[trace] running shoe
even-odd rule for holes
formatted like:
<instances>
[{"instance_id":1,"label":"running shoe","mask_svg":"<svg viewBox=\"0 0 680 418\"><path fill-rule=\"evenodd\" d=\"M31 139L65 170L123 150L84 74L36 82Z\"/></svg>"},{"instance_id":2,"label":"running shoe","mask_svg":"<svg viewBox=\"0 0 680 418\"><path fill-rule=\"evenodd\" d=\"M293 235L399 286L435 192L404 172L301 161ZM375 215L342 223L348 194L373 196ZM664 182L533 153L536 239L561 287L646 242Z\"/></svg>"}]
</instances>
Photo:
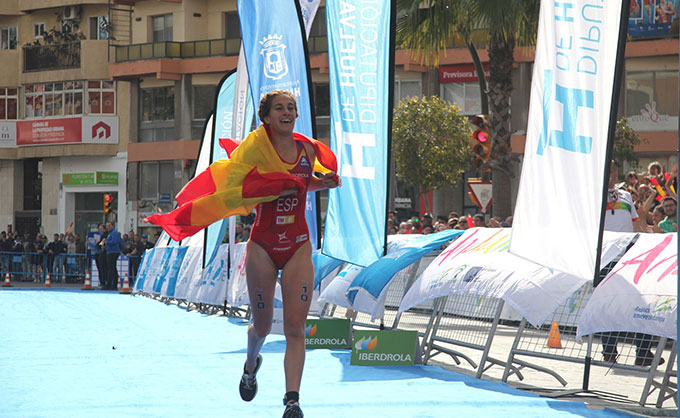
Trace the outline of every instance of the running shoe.
<instances>
[{"instance_id":1,"label":"running shoe","mask_svg":"<svg viewBox=\"0 0 680 418\"><path fill-rule=\"evenodd\" d=\"M303 418L303 412L302 412L298 402L291 402L286 404L286 408L283 415L283 418Z\"/></svg>"},{"instance_id":2,"label":"running shoe","mask_svg":"<svg viewBox=\"0 0 680 418\"><path fill-rule=\"evenodd\" d=\"M244 366L244 371L241 379L239 385L239 389L240 395L243 400L247 402L251 401L256 395L257 391L257 384L256 375L261 365L262 361L262 357L259 353L256 362L256 367L252 374L248 374L245 368L245 363Z\"/></svg>"}]
</instances>

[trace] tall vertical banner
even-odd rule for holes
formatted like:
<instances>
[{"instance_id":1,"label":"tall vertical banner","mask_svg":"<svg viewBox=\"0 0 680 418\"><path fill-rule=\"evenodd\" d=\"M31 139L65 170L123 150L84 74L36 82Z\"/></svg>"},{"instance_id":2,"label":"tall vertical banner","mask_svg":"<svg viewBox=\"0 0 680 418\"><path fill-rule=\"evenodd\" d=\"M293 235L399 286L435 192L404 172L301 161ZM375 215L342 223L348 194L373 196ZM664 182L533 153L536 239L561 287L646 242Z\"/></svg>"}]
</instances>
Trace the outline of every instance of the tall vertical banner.
<instances>
[{"instance_id":1,"label":"tall vertical banner","mask_svg":"<svg viewBox=\"0 0 680 418\"><path fill-rule=\"evenodd\" d=\"M605 168L608 156L608 139L612 138L616 115L615 74L622 69L616 65L626 45L620 39L620 31L626 31L622 1L593 2L584 0L565 2L542 1L541 5L525 152L510 245L510 252L540 264L584 278L593 279L600 236L605 185Z\"/></svg>"},{"instance_id":2,"label":"tall vertical banner","mask_svg":"<svg viewBox=\"0 0 680 418\"><path fill-rule=\"evenodd\" d=\"M213 126L210 158L210 163L222 159L229 158L226 152L219 144L219 139L228 138L239 140L243 138L247 122L252 120L253 114L252 102L248 100L247 87L240 92L238 88L239 68L231 72L223 78L218 87L218 92L215 102L215 122ZM225 218L206 228L203 267L207 266L213 259L222 241L229 221ZM246 72L245 67L242 67L241 72Z\"/></svg>"},{"instance_id":3,"label":"tall vertical banner","mask_svg":"<svg viewBox=\"0 0 680 418\"><path fill-rule=\"evenodd\" d=\"M253 101L258 107L262 96L271 90L280 89L291 91L297 100L298 116L295 126L295 131L309 137L314 137L312 108L310 90L311 83L308 68L308 56L305 46L306 37L298 5L295 0L264 1L260 0L238 0L237 5L240 20L242 42L249 78ZM306 206L306 216L312 245L316 246L318 236L315 195L308 192ZM262 123L256 113L256 124Z\"/></svg>"},{"instance_id":4,"label":"tall vertical banner","mask_svg":"<svg viewBox=\"0 0 680 418\"><path fill-rule=\"evenodd\" d=\"M391 97L393 78L393 60L392 35L394 31L392 1L376 2L326 0L326 13L329 50L329 74L331 118L331 148L338 158L339 172L342 179L342 187L329 190L329 200L322 253L361 266L367 266L384 255L386 239L387 195L389 142L391 126Z\"/></svg>"}]
</instances>

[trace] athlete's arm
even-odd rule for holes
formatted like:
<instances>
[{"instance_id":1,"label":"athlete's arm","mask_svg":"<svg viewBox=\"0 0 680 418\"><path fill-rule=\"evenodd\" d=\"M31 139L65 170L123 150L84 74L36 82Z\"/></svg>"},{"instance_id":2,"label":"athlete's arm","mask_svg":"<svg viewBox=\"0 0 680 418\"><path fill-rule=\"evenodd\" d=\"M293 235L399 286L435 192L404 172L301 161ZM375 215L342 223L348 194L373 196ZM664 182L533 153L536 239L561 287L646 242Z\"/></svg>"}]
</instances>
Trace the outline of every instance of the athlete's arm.
<instances>
[{"instance_id":1,"label":"athlete's arm","mask_svg":"<svg viewBox=\"0 0 680 418\"><path fill-rule=\"evenodd\" d=\"M310 192L338 187L339 183L335 180L336 172L329 172L320 177L313 176L308 187L308 192Z\"/></svg>"}]
</instances>

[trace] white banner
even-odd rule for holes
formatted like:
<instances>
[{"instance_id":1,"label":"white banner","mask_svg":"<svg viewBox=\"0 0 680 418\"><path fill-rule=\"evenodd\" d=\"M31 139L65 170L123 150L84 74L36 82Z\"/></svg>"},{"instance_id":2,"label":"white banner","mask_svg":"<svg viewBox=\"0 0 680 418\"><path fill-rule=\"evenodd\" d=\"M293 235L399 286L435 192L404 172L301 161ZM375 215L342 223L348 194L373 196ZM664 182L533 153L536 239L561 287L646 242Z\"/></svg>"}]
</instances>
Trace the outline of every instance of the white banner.
<instances>
[{"instance_id":1,"label":"white banner","mask_svg":"<svg viewBox=\"0 0 680 418\"><path fill-rule=\"evenodd\" d=\"M530 101L530 110L524 159L514 218L510 252L540 264L587 279L593 279L602 204L605 162L618 42L621 1L594 2L583 0L569 2L542 1Z\"/></svg>"},{"instance_id":2,"label":"white banner","mask_svg":"<svg viewBox=\"0 0 680 418\"><path fill-rule=\"evenodd\" d=\"M223 305L226 299L228 271L228 244L221 244L218 249L216 255L204 271L203 280L197 295L198 300L202 303L213 305Z\"/></svg>"},{"instance_id":3,"label":"white banner","mask_svg":"<svg viewBox=\"0 0 680 418\"><path fill-rule=\"evenodd\" d=\"M399 308L400 313L425 301L454 294L474 294L501 298L511 306L532 324L538 326L563 302L573 293L589 280L584 278L550 269L514 255L508 252L510 228L473 228L468 230L437 257L430 264L405 295ZM623 252L635 234L607 234L603 246L603 266Z\"/></svg>"},{"instance_id":4,"label":"white banner","mask_svg":"<svg viewBox=\"0 0 680 418\"><path fill-rule=\"evenodd\" d=\"M588 335L596 332L617 331L639 332L677 340L677 281L678 277L677 240L677 232L667 234L641 234L637 242L621 259L594 291L580 318L577 331L578 336Z\"/></svg>"},{"instance_id":5,"label":"white banner","mask_svg":"<svg viewBox=\"0 0 680 418\"><path fill-rule=\"evenodd\" d=\"M232 255L232 262L227 291L227 301L230 305L237 306L241 306L249 304L249 301L245 271L246 243L237 243L233 245L234 249Z\"/></svg>"},{"instance_id":6,"label":"white banner","mask_svg":"<svg viewBox=\"0 0 680 418\"><path fill-rule=\"evenodd\" d=\"M193 273L202 271L202 267L203 250L202 246L190 246L184 259L178 275L175 293L175 298L178 299L183 300L187 298L188 291Z\"/></svg>"}]
</instances>

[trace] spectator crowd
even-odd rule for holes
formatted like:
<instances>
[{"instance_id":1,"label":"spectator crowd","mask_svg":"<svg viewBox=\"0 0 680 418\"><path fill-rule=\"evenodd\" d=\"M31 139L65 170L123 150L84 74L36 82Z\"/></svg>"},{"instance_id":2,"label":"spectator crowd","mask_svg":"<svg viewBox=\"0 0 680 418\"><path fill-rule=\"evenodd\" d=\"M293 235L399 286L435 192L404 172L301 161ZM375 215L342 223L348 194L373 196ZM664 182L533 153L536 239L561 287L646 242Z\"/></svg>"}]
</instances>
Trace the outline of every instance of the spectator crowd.
<instances>
[{"instance_id":1,"label":"spectator crowd","mask_svg":"<svg viewBox=\"0 0 680 418\"><path fill-rule=\"evenodd\" d=\"M97 262L99 257L106 253L102 248L106 237L101 235L90 242L86 242L79 233L70 232L53 235L51 240L44 234L33 234L29 232L9 234L3 230L0 234L0 271L4 277L5 273L9 272L14 280L29 281L37 283L43 282L45 273L49 272L52 282L82 282L85 275L86 270L90 269L89 260ZM134 278L138 269L142 253L154 245L148 238L148 234L136 234L132 230L120 237L119 253L128 256L130 260L130 276ZM104 224L100 224L98 231L105 229ZM101 242L102 246L97 246Z\"/></svg>"}]
</instances>

